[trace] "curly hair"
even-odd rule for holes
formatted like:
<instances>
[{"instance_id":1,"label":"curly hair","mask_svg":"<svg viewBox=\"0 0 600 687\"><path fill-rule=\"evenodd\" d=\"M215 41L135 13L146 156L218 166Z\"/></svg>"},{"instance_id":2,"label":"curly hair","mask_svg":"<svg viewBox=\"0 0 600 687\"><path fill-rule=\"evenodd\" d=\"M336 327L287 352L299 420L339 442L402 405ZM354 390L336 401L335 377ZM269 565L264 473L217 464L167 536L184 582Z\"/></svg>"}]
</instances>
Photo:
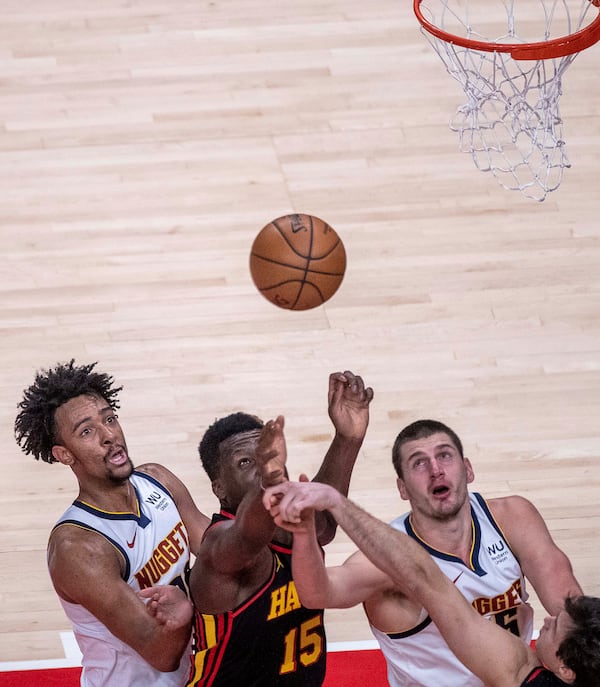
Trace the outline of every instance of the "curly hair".
<instances>
[{"instance_id":1,"label":"curly hair","mask_svg":"<svg viewBox=\"0 0 600 687\"><path fill-rule=\"evenodd\" d=\"M558 648L557 655L567 667L575 673L574 687L595 687L598 683L598 675L600 675L600 598L585 596L572 597L565 599L565 609L571 620L573 626Z\"/></svg>"},{"instance_id":2,"label":"curly hair","mask_svg":"<svg viewBox=\"0 0 600 687\"><path fill-rule=\"evenodd\" d=\"M216 420L205 432L198 448L202 464L209 478L213 481L217 478L220 464L220 455L219 446L223 441L231 436L262 428L265 424L258 417L241 412L237 412Z\"/></svg>"},{"instance_id":3,"label":"curly hair","mask_svg":"<svg viewBox=\"0 0 600 687\"><path fill-rule=\"evenodd\" d=\"M56 434L55 413L58 408L73 398L83 395L90 395L104 398L114 410L119 408L118 394L124 387L113 387L113 377L107 374L92 371L97 363L76 366L73 358L68 364L59 363L52 369L39 371L36 375L34 383L28 388L24 390L23 399L17 406L20 410L15 420L14 429L16 441L26 455L32 454L36 460L40 459L49 463L56 462L52 454L52 448L57 438Z\"/></svg>"},{"instance_id":4,"label":"curly hair","mask_svg":"<svg viewBox=\"0 0 600 687\"><path fill-rule=\"evenodd\" d=\"M402 429L396 438L395 442L392 449L392 459L393 465L399 478L402 478L401 457L401 449L404 444L410 441L426 438L436 433L444 433L448 435L458 451L460 456L464 458L462 442L454 431L446 425L436 420L425 419L416 421Z\"/></svg>"}]
</instances>

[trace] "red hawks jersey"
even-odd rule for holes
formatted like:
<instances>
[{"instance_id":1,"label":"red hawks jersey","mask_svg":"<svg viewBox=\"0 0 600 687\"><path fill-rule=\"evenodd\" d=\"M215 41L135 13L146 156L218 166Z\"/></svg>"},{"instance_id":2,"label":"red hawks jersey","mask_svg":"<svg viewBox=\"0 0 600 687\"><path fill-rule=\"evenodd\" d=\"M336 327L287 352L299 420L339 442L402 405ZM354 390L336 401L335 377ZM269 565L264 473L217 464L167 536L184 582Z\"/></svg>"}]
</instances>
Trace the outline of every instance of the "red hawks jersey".
<instances>
[{"instance_id":1,"label":"red hawks jersey","mask_svg":"<svg viewBox=\"0 0 600 687\"><path fill-rule=\"evenodd\" d=\"M528 603L524 577L519 564L481 494L471 493L470 498L472 519L473 545L470 561L466 564L456 556L434 549L421 540L411 526L410 514L405 514L390 523L392 527L409 535L424 547L444 573L455 585L480 614L522 638L529 645L533 630L533 611ZM384 633L371 624L371 630L378 641L387 663L389 683L391 687L430 687L437 684L446 687L482 687L483 683L466 668L453 654L424 609L420 621L412 630L396 633Z\"/></svg>"},{"instance_id":2,"label":"red hawks jersey","mask_svg":"<svg viewBox=\"0 0 600 687\"><path fill-rule=\"evenodd\" d=\"M60 518L54 528L74 525L102 535L119 553L125 562L124 580L136 591L158 584L175 584L188 593L187 584L190 554L188 535L176 506L169 492L154 478L142 472L134 472L130 479L137 498L138 510L137 514L102 511L82 501L75 501ZM184 654L178 671L164 673L156 670L128 645L117 638L94 616L82 606L59 599L72 625L82 656L81 687L184 687L189 669L189 656Z\"/></svg>"},{"instance_id":3,"label":"red hawks jersey","mask_svg":"<svg viewBox=\"0 0 600 687\"><path fill-rule=\"evenodd\" d=\"M307 609L301 605L292 577L290 549L271 543L273 565L270 575L254 593L236 608L215 615L196 612L193 643L194 665L188 687L321 687L325 677L326 661L326 640L323 622L323 610ZM213 516L213 522L232 516L224 514Z\"/></svg>"}]
</instances>

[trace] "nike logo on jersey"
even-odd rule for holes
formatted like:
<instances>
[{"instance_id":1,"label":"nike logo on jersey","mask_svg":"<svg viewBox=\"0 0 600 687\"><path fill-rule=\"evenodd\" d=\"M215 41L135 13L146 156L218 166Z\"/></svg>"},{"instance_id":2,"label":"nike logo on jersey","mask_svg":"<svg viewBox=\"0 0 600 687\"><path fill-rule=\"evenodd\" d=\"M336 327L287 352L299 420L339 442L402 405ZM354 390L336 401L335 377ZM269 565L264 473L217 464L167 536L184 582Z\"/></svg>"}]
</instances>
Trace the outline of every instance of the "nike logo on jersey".
<instances>
[{"instance_id":1,"label":"nike logo on jersey","mask_svg":"<svg viewBox=\"0 0 600 687\"><path fill-rule=\"evenodd\" d=\"M136 540L137 532L137 527L136 530L134 534L134 536L131 542L127 541L127 545L129 548L133 548Z\"/></svg>"}]
</instances>

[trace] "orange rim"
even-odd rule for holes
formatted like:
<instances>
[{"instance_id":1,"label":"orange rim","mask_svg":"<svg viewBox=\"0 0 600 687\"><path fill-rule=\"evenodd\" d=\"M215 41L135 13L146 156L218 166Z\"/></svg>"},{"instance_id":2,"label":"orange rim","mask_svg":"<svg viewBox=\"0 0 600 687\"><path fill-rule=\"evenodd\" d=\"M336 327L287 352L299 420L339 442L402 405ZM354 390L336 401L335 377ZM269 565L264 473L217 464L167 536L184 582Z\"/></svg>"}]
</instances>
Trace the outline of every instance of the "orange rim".
<instances>
[{"instance_id":1,"label":"orange rim","mask_svg":"<svg viewBox=\"0 0 600 687\"><path fill-rule=\"evenodd\" d=\"M427 20L422 13L420 7L422 0L414 0L414 12L424 29L433 35L449 43L480 51L510 53L512 58L516 60L537 60L561 57L577 53L593 45L600 40L600 9L597 17L583 29L572 34L551 40L523 44L488 42L475 40L455 35L444 31ZM591 4L597 4L591 0Z\"/></svg>"}]
</instances>

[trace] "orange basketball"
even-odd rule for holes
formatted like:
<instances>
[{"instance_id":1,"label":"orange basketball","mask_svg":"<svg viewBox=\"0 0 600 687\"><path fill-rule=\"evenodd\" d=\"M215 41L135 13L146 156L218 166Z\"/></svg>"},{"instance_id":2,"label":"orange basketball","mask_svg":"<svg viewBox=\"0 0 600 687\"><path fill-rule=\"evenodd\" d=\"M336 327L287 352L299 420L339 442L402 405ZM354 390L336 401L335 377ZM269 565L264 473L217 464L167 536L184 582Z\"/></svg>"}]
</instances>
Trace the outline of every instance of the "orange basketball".
<instances>
[{"instance_id":1,"label":"orange basketball","mask_svg":"<svg viewBox=\"0 0 600 687\"><path fill-rule=\"evenodd\" d=\"M291 214L274 219L259 232L253 243L250 256L250 271L254 284L263 296L279 307L294 310L307 310L321 305L333 296L343 280L346 266L346 255L344 246L336 231L321 219L307 214Z\"/></svg>"}]
</instances>

